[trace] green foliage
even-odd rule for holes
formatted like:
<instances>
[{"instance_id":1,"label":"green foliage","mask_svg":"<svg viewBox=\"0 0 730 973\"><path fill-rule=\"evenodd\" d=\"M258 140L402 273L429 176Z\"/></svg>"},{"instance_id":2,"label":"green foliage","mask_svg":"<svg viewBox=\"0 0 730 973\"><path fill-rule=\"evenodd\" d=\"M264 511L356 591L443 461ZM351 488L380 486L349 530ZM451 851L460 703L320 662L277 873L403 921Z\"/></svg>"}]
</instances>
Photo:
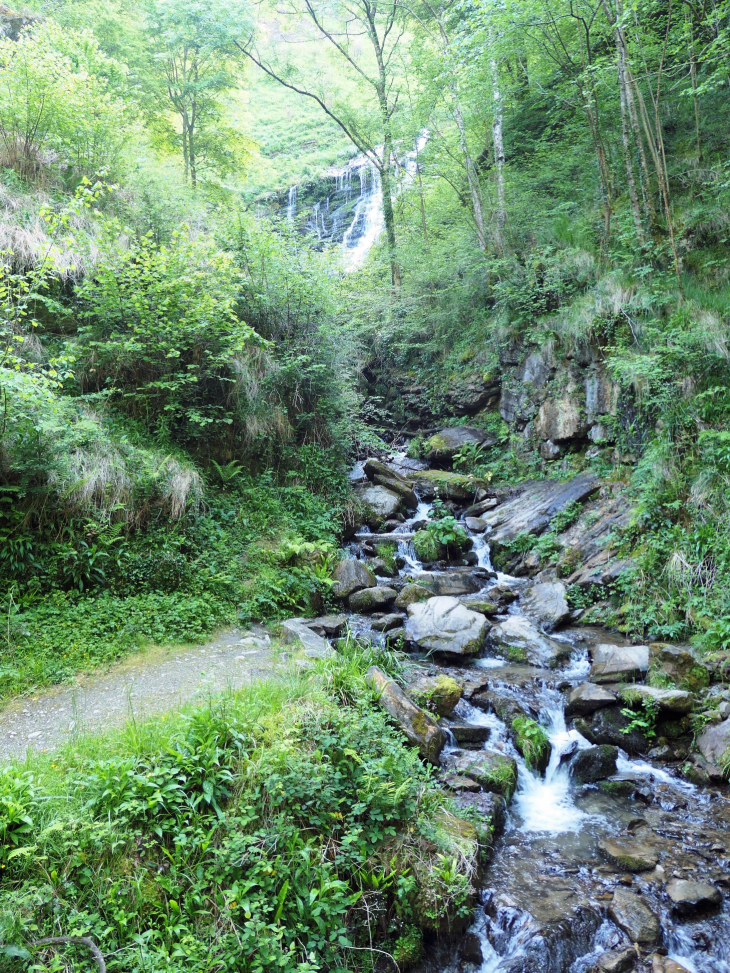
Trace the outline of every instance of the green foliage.
<instances>
[{"instance_id":1,"label":"green foliage","mask_svg":"<svg viewBox=\"0 0 730 973\"><path fill-rule=\"evenodd\" d=\"M626 735L636 730L640 731L648 740L653 740L656 736L656 726L659 709L658 704L650 698L637 697L627 688L621 695L623 700L630 705L622 708L621 713L630 721L622 731Z\"/></svg>"},{"instance_id":2,"label":"green foliage","mask_svg":"<svg viewBox=\"0 0 730 973\"><path fill-rule=\"evenodd\" d=\"M0 844L4 869L0 905L0 932L3 942L31 951L30 940L59 931L77 931L95 938L116 973L183 962L191 971L238 970L244 955L251 970L317 971L339 967L371 969L369 947L395 943L404 960L415 961L430 914L453 921L469 908L477 846L422 763L363 690L364 659L349 678L360 680L345 704L319 679L258 687L185 717L136 726L119 740L77 741L72 752L41 763L37 779L9 771L0 778ZM44 905L52 900L58 904L51 916Z\"/></svg>"},{"instance_id":3,"label":"green foliage","mask_svg":"<svg viewBox=\"0 0 730 973\"><path fill-rule=\"evenodd\" d=\"M536 770L544 767L549 759L551 747L547 734L541 725L527 717L516 717L512 722L512 728L516 735L516 746L525 759L528 768Z\"/></svg>"},{"instance_id":4,"label":"green foliage","mask_svg":"<svg viewBox=\"0 0 730 973\"><path fill-rule=\"evenodd\" d=\"M465 550L470 548L471 542L463 527L461 527L445 505L437 498L434 502L432 508L432 517L425 527L416 532L413 539L413 544L419 559L426 562L438 560L440 558L451 558L458 557Z\"/></svg>"}]
</instances>

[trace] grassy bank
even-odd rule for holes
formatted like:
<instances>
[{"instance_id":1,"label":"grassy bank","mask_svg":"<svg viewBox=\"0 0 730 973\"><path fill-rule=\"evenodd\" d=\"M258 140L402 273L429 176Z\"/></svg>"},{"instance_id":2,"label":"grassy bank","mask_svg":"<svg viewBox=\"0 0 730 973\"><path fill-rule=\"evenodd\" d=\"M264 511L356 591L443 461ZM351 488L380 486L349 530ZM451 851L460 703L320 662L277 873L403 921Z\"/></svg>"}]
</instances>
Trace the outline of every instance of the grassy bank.
<instances>
[{"instance_id":1,"label":"grassy bank","mask_svg":"<svg viewBox=\"0 0 730 973\"><path fill-rule=\"evenodd\" d=\"M468 915L478 854L475 827L460 819L428 770L378 710L362 676L371 659L356 648L311 672L257 685L182 716L127 726L124 732L79 740L61 753L4 771L0 778L0 970L92 969L90 952L83 946L38 947L32 942L48 936L91 936L104 953L109 971L183 969L188 971L370 969L389 953L403 970L420 956L423 933L445 932Z\"/></svg>"}]
</instances>

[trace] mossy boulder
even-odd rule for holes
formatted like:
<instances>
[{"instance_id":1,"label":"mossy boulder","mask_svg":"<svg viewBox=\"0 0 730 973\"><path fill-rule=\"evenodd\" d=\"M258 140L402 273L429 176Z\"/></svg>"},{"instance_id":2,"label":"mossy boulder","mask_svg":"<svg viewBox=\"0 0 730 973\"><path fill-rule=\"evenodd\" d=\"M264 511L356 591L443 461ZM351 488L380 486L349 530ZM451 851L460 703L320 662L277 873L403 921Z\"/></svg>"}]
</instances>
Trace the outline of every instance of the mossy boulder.
<instances>
[{"instance_id":1,"label":"mossy boulder","mask_svg":"<svg viewBox=\"0 0 730 973\"><path fill-rule=\"evenodd\" d=\"M397 608L405 610L412 604L422 601L424 601L433 596L433 592L428 588L416 583L411 583L404 586L399 593L396 599L395 604Z\"/></svg>"},{"instance_id":2,"label":"mossy boulder","mask_svg":"<svg viewBox=\"0 0 730 973\"><path fill-rule=\"evenodd\" d=\"M445 548L439 542L431 531L425 529L421 529L414 534L412 542L419 560L423 563L428 564L439 560L446 556Z\"/></svg>"},{"instance_id":3,"label":"mossy boulder","mask_svg":"<svg viewBox=\"0 0 730 973\"><path fill-rule=\"evenodd\" d=\"M484 790L502 795L506 800L510 800L513 795L517 785L517 764L513 757L494 751L478 751L452 754L447 758L447 768L451 771L470 778L480 784Z\"/></svg>"},{"instance_id":4,"label":"mossy boulder","mask_svg":"<svg viewBox=\"0 0 730 973\"><path fill-rule=\"evenodd\" d=\"M424 444L424 451L430 462L436 465L450 465L453 461L455 454L465 446L493 445L496 441L495 437L490 437L483 431L473 427L462 426L444 428L429 438Z\"/></svg>"},{"instance_id":5,"label":"mossy boulder","mask_svg":"<svg viewBox=\"0 0 730 973\"><path fill-rule=\"evenodd\" d=\"M378 694L380 705L397 723L410 743L417 748L423 758L438 766L440 755L446 741L446 735L433 717L417 706L399 686L376 666L371 666L366 673L366 681Z\"/></svg>"},{"instance_id":6,"label":"mossy boulder","mask_svg":"<svg viewBox=\"0 0 730 973\"><path fill-rule=\"evenodd\" d=\"M351 595L349 599L349 607L354 613L367 614L387 609L395 600L397 592L389 587L379 586L361 590Z\"/></svg>"},{"instance_id":7,"label":"mossy boulder","mask_svg":"<svg viewBox=\"0 0 730 973\"><path fill-rule=\"evenodd\" d=\"M535 721L523 716L514 717L511 725L514 735L514 741L517 749L524 758L528 768L543 774L549 763L551 752L551 745L545 729Z\"/></svg>"},{"instance_id":8,"label":"mossy boulder","mask_svg":"<svg viewBox=\"0 0 730 973\"><path fill-rule=\"evenodd\" d=\"M411 695L418 704L437 713L439 716L446 717L450 715L461 698L463 693L463 688L455 679L446 675L431 676L423 675L408 687Z\"/></svg>"},{"instance_id":9,"label":"mossy boulder","mask_svg":"<svg viewBox=\"0 0 730 973\"><path fill-rule=\"evenodd\" d=\"M429 501L438 496L443 500L448 500L462 503L472 501L477 491L488 487L489 483L486 479L445 471L433 470L413 472L412 477L416 490L422 499Z\"/></svg>"}]
</instances>

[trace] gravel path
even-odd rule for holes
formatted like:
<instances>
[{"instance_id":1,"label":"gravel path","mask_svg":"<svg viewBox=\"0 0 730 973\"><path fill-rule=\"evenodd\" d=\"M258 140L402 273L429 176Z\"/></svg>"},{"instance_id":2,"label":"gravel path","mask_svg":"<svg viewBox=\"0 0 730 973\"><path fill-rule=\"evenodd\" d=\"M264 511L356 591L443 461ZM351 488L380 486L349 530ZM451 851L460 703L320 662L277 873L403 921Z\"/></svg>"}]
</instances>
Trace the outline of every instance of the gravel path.
<instances>
[{"instance_id":1,"label":"gravel path","mask_svg":"<svg viewBox=\"0 0 730 973\"><path fill-rule=\"evenodd\" d=\"M28 750L51 751L81 732L102 730L122 725L131 717L145 717L173 710L190 701L202 701L214 694L230 689L236 689L276 672L278 660L264 631L244 632L235 629L223 633L214 641L202 646L173 649L157 649L132 657L102 673L82 674L72 686L64 686L15 700L0 711L0 765L12 759L24 759Z\"/></svg>"}]
</instances>

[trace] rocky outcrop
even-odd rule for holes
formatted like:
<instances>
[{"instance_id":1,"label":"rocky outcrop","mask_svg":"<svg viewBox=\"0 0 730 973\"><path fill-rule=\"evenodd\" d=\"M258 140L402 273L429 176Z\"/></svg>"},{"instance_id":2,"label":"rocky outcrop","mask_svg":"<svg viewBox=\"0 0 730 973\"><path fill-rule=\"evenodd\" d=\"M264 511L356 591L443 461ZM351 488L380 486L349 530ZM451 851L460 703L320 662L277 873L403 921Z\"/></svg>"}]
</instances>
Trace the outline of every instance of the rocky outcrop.
<instances>
[{"instance_id":1,"label":"rocky outcrop","mask_svg":"<svg viewBox=\"0 0 730 973\"><path fill-rule=\"evenodd\" d=\"M341 561L335 566L332 576L334 581L333 594L338 598L344 600L354 593L363 589L375 587L377 582L373 572L361 561L352 558L348 558Z\"/></svg>"},{"instance_id":2,"label":"rocky outcrop","mask_svg":"<svg viewBox=\"0 0 730 973\"><path fill-rule=\"evenodd\" d=\"M411 475L417 491L422 500L431 501L437 496L443 500L453 501L462 504L475 502L477 491L488 489L488 481L471 476L451 472L434 470L428 470L420 472L415 472Z\"/></svg>"},{"instance_id":3,"label":"rocky outcrop","mask_svg":"<svg viewBox=\"0 0 730 973\"><path fill-rule=\"evenodd\" d=\"M566 621L571 611L566 600L566 587L561 583L556 581L535 584L526 589L520 599L520 606L525 614L537 624L544 631L549 633Z\"/></svg>"},{"instance_id":4,"label":"rocky outcrop","mask_svg":"<svg viewBox=\"0 0 730 973\"><path fill-rule=\"evenodd\" d=\"M616 693L601 686L588 683L584 683L574 688L569 695L565 710L566 718L572 718L576 716L585 716L605 707L615 705L617 698Z\"/></svg>"},{"instance_id":5,"label":"rocky outcrop","mask_svg":"<svg viewBox=\"0 0 730 973\"><path fill-rule=\"evenodd\" d=\"M517 495L482 515L492 529L489 535L490 546L494 549L504 545L515 539L520 534L539 534L548 526L554 517L570 503L583 501L598 490L598 480L594 473L584 473L566 482L540 481L525 484Z\"/></svg>"},{"instance_id":6,"label":"rocky outcrop","mask_svg":"<svg viewBox=\"0 0 730 973\"><path fill-rule=\"evenodd\" d=\"M630 522L632 509L624 493L614 494L608 487L601 489L601 495L587 504L582 514L575 524L559 535L558 540L564 550L558 565L562 577L566 578L566 584L587 587L594 585L607 585L613 581L624 571L634 566L634 561L616 556L614 548L616 539L621 537Z\"/></svg>"},{"instance_id":7,"label":"rocky outcrop","mask_svg":"<svg viewBox=\"0 0 730 973\"><path fill-rule=\"evenodd\" d=\"M710 681L710 675L707 667L690 646L682 645L671 645L664 643L652 643L649 647L652 666L671 679L677 686L694 692L707 686Z\"/></svg>"},{"instance_id":8,"label":"rocky outcrop","mask_svg":"<svg viewBox=\"0 0 730 973\"><path fill-rule=\"evenodd\" d=\"M372 528L376 528L386 521L391 519L400 513L404 505L403 498L397 493L379 484L356 488L355 493L358 500L362 506L365 523Z\"/></svg>"},{"instance_id":9,"label":"rocky outcrop","mask_svg":"<svg viewBox=\"0 0 730 973\"><path fill-rule=\"evenodd\" d=\"M406 637L424 650L444 654L463 656L475 656L484 646L488 624L484 615L467 610L455 597L434 597L426 601L410 605L408 609L408 620L406 624Z\"/></svg>"},{"instance_id":10,"label":"rocky outcrop","mask_svg":"<svg viewBox=\"0 0 730 973\"><path fill-rule=\"evenodd\" d=\"M541 405L534 423L535 431L538 437L557 445L583 439L586 435L590 427L586 415L579 402L569 396L564 396L558 399L551 399L546 401Z\"/></svg>"},{"instance_id":11,"label":"rocky outcrop","mask_svg":"<svg viewBox=\"0 0 730 973\"><path fill-rule=\"evenodd\" d=\"M713 776L717 777L719 772L720 776L730 770L730 718L706 729L699 738L697 742L697 749L706 762L714 772Z\"/></svg>"},{"instance_id":12,"label":"rocky outcrop","mask_svg":"<svg viewBox=\"0 0 730 973\"><path fill-rule=\"evenodd\" d=\"M622 692L622 700L630 705L640 704L644 705L648 704L656 709L660 715L673 717L688 715L694 708L694 697L689 691L679 690L661 689L644 685L634 685Z\"/></svg>"},{"instance_id":13,"label":"rocky outcrop","mask_svg":"<svg viewBox=\"0 0 730 973\"><path fill-rule=\"evenodd\" d=\"M496 441L495 437L490 437L481 429L465 426L443 428L426 441L425 446L429 462L436 466L451 464L456 453L464 446L494 445Z\"/></svg>"},{"instance_id":14,"label":"rocky outcrop","mask_svg":"<svg viewBox=\"0 0 730 973\"><path fill-rule=\"evenodd\" d=\"M446 736L433 717L415 705L402 689L391 679L377 667L373 666L367 670L366 681L377 692L380 705L398 724L409 742L418 749L422 757L432 763L438 765L440 755L446 741Z\"/></svg>"},{"instance_id":15,"label":"rocky outcrop","mask_svg":"<svg viewBox=\"0 0 730 973\"><path fill-rule=\"evenodd\" d=\"M304 656L309 659L327 659L335 656L336 654L327 641L311 629L305 619L289 619L281 623L279 630L281 641L285 644L290 645L303 652Z\"/></svg>"},{"instance_id":16,"label":"rocky outcrop","mask_svg":"<svg viewBox=\"0 0 730 973\"><path fill-rule=\"evenodd\" d=\"M514 661L524 661L532 665L552 667L570 656L571 648L570 644L559 642L542 634L530 620L521 615L510 615L502 622L491 627L488 638L490 643L499 654Z\"/></svg>"},{"instance_id":17,"label":"rocky outcrop","mask_svg":"<svg viewBox=\"0 0 730 973\"><path fill-rule=\"evenodd\" d=\"M605 683L632 682L645 676L649 667L649 651L648 646L620 646L602 642L591 649L591 656L592 664L589 677L592 682Z\"/></svg>"}]
</instances>

